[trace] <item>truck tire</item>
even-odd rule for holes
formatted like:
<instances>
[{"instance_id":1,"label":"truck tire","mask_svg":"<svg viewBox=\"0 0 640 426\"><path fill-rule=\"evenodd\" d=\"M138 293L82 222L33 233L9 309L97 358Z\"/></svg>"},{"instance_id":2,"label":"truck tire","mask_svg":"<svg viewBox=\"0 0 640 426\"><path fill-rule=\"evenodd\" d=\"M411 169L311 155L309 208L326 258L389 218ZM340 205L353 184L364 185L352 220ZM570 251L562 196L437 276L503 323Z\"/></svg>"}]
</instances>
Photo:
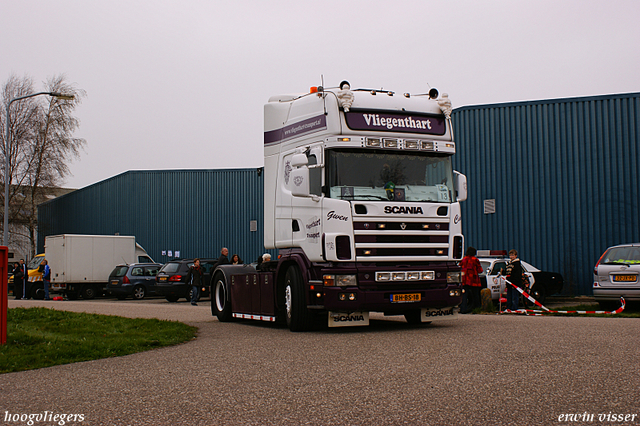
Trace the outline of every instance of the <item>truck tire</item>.
<instances>
[{"instance_id":1,"label":"truck tire","mask_svg":"<svg viewBox=\"0 0 640 426\"><path fill-rule=\"evenodd\" d=\"M32 285L31 290L31 297L35 300L44 300L45 295L44 290L44 286L43 282L39 281L41 282L36 282Z\"/></svg>"},{"instance_id":2,"label":"truck tire","mask_svg":"<svg viewBox=\"0 0 640 426\"><path fill-rule=\"evenodd\" d=\"M133 290L132 296L133 295L133 300L143 300L146 294L146 290L145 287L141 285L137 285Z\"/></svg>"},{"instance_id":3,"label":"truck tire","mask_svg":"<svg viewBox=\"0 0 640 426\"><path fill-rule=\"evenodd\" d=\"M292 265L287 270L285 276L285 313L287 325L291 331L306 331L311 329L313 322L313 318L306 304L303 280L297 265Z\"/></svg>"},{"instance_id":4,"label":"truck tire","mask_svg":"<svg viewBox=\"0 0 640 426\"><path fill-rule=\"evenodd\" d=\"M228 288L223 273L217 273L214 278L213 290L211 304L212 315L215 315L220 322L230 322L232 319L232 307L231 302L228 297Z\"/></svg>"},{"instance_id":5,"label":"truck tire","mask_svg":"<svg viewBox=\"0 0 640 426\"><path fill-rule=\"evenodd\" d=\"M94 287L90 285L87 285L83 286L80 292L83 299L87 300L94 299L96 296L96 291Z\"/></svg>"}]
</instances>

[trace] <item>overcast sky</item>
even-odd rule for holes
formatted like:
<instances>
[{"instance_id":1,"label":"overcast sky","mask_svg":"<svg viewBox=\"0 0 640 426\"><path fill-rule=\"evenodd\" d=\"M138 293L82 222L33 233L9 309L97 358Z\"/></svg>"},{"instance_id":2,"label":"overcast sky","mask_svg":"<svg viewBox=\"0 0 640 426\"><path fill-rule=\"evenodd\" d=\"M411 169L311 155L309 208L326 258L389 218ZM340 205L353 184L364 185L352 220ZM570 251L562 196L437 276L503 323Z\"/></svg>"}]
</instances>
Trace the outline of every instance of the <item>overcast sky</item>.
<instances>
[{"instance_id":1,"label":"overcast sky","mask_svg":"<svg viewBox=\"0 0 640 426\"><path fill-rule=\"evenodd\" d=\"M617 93L640 92L640 0L543 0L539 1L423 0L387 1L374 0L270 1L168 0L147 1L95 0L3 0L0 7L0 79L3 85L11 74L33 76L38 91L48 77L62 73L88 95L75 113L82 123L74 136L86 139L87 149L71 164L72 175L66 180L67 187L80 188L129 170L258 167L262 165L263 104L274 94L305 92L314 85L337 86L342 79L350 80L352 88L382 88L399 92L424 93L432 86L449 95L454 106Z\"/></svg>"}]
</instances>

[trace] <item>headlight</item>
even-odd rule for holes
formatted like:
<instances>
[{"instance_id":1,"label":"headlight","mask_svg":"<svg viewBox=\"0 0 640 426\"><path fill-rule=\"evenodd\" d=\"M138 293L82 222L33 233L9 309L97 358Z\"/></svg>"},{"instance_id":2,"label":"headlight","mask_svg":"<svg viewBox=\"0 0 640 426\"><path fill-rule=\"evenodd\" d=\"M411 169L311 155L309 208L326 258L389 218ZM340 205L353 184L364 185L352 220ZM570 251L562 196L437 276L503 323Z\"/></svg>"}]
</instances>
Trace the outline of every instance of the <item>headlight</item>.
<instances>
[{"instance_id":1,"label":"headlight","mask_svg":"<svg viewBox=\"0 0 640 426\"><path fill-rule=\"evenodd\" d=\"M460 283L461 281L461 272L457 271L459 272L448 272L447 275L447 283Z\"/></svg>"},{"instance_id":2,"label":"headlight","mask_svg":"<svg viewBox=\"0 0 640 426\"><path fill-rule=\"evenodd\" d=\"M351 286L357 286L357 282L356 275L323 275L323 281L325 286L344 286L342 287Z\"/></svg>"}]
</instances>

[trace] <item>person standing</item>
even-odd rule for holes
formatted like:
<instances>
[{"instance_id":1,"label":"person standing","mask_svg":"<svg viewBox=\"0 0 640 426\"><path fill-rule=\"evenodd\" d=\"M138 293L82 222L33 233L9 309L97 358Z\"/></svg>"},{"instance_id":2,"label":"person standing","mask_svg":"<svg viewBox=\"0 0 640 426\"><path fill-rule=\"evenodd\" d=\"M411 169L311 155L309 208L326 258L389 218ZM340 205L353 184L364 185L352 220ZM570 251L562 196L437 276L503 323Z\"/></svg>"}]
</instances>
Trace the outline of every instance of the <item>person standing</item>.
<instances>
[{"instance_id":1,"label":"person standing","mask_svg":"<svg viewBox=\"0 0 640 426\"><path fill-rule=\"evenodd\" d=\"M22 295L21 299L24 300L29 299L29 293L30 287L29 289L28 271L27 266L24 262L24 259L20 259L20 268L22 272L23 275L22 280ZM15 286L15 282L14 280L14 284Z\"/></svg>"},{"instance_id":2,"label":"person standing","mask_svg":"<svg viewBox=\"0 0 640 426\"><path fill-rule=\"evenodd\" d=\"M43 265L43 284L44 288L45 296L44 295L45 300L50 300L49 288L50 286L50 280L51 270L48 264L48 262L46 259L41 262L41 265Z\"/></svg>"},{"instance_id":3,"label":"person standing","mask_svg":"<svg viewBox=\"0 0 640 426\"><path fill-rule=\"evenodd\" d=\"M186 277L186 281L187 285L191 285L192 287L191 305L196 306L199 299L200 289L203 283L203 270L200 264L200 259L195 259L193 266L190 267Z\"/></svg>"},{"instance_id":4,"label":"person standing","mask_svg":"<svg viewBox=\"0 0 640 426\"><path fill-rule=\"evenodd\" d=\"M22 298L23 284L23 280L24 274L20 264L17 262L14 263L13 274L14 283L13 287L14 297L16 301Z\"/></svg>"},{"instance_id":5,"label":"person standing","mask_svg":"<svg viewBox=\"0 0 640 426\"><path fill-rule=\"evenodd\" d=\"M517 250L513 249L509 251L510 262L506 265L506 278L512 285L507 283L507 309L512 310L517 310L519 305L520 293L513 285L522 288L522 279L523 269L519 259L517 257Z\"/></svg>"},{"instance_id":6,"label":"person standing","mask_svg":"<svg viewBox=\"0 0 640 426\"><path fill-rule=\"evenodd\" d=\"M469 247L465 253L465 256L460 263L461 267L462 279L463 286L465 293L463 297L463 301L460 313L464 314L469 312L476 308L481 306L480 297L481 283L479 275L483 270L479 261L475 256L477 252L475 248Z\"/></svg>"},{"instance_id":7,"label":"person standing","mask_svg":"<svg viewBox=\"0 0 640 426\"><path fill-rule=\"evenodd\" d=\"M226 264L230 264L228 257L229 250L225 247L224 246L221 250L221 253L219 257L211 269L210 283L209 284L212 291L213 291L214 278L214 274L217 267Z\"/></svg>"}]
</instances>

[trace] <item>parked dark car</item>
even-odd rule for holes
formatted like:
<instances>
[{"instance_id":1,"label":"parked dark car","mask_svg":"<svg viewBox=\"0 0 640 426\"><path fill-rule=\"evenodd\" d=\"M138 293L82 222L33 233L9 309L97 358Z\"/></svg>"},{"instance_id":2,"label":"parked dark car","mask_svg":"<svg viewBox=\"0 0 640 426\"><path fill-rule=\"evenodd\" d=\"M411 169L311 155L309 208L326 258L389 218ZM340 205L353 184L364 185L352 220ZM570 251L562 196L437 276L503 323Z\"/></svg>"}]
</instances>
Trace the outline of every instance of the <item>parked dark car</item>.
<instances>
[{"instance_id":1,"label":"parked dark car","mask_svg":"<svg viewBox=\"0 0 640 426\"><path fill-rule=\"evenodd\" d=\"M191 300L192 287L186 284L186 277L189 269L194 263L194 259L183 259L181 260L173 260L168 262L161 268L156 277L156 294L164 296L170 302L176 302L180 298L184 298L188 301ZM209 297L209 287L211 272L218 259L200 259L200 260L201 265L204 269L204 275L203 279L205 284L204 289L201 293L200 297Z\"/></svg>"},{"instance_id":2,"label":"parked dark car","mask_svg":"<svg viewBox=\"0 0 640 426\"><path fill-rule=\"evenodd\" d=\"M143 299L144 297L156 294L156 276L162 265L157 263L137 263L139 264L120 265L116 266L109 276L107 287L107 291L121 300L125 299L130 296L137 300Z\"/></svg>"}]
</instances>

